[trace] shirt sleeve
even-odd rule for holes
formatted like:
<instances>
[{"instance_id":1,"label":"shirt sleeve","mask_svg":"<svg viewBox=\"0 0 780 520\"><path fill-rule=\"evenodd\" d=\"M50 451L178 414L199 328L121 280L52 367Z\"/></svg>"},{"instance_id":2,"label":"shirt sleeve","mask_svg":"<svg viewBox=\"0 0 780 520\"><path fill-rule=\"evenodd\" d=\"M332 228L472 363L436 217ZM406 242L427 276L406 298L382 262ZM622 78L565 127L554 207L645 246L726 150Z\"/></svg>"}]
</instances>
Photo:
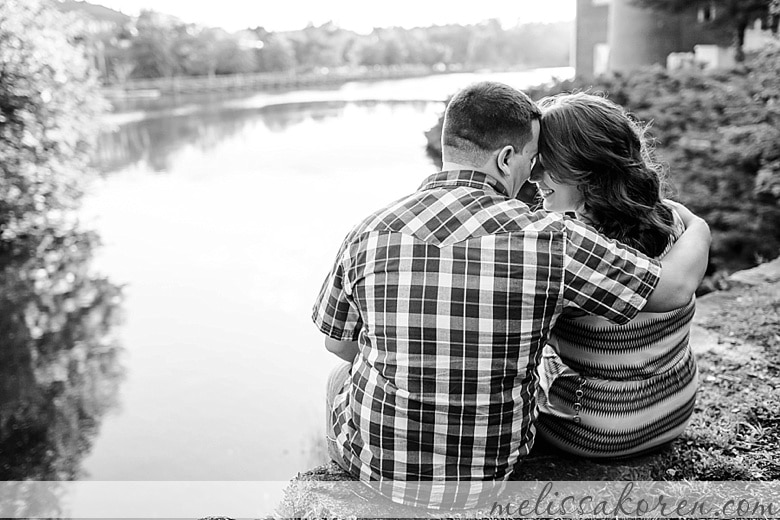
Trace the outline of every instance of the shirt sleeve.
<instances>
[{"instance_id":1,"label":"shirt sleeve","mask_svg":"<svg viewBox=\"0 0 780 520\"><path fill-rule=\"evenodd\" d=\"M321 332L333 339L344 341L356 341L363 324L360 314L352 296L351 289L345 275L345 265L348 261L348 255L351 232L342 245L332 269L324 281L313 307L312 319Z\"/></svg>"},{"instance_id":2,"label":"shirt sleeve","mask_svg":"<svg viewBox=\"0 0 780 520\"><path fill-rule=\"evenodd\" d=\"M659 282L661 270L661 264L636 250L605 237L590 227L575 220L564 218L566 245L564 251L564 277L563 300L564 309L576 308L591 314L603 317L617 324L622 324L631 320L645 306L648 298Z\"/></svg>"}]
</instances>

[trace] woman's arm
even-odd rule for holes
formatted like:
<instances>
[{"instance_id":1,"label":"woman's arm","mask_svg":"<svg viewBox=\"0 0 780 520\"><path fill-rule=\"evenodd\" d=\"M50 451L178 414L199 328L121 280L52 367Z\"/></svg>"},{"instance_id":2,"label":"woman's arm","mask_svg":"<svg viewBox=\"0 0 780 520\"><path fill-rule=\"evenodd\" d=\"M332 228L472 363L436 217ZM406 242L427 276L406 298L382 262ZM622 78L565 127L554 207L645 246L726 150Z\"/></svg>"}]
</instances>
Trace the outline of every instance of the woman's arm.
<instances>
[{"instance_id":1,"label":"woman's arm","mask_svg":"<svg viewBox=\"0 0 780 520\"><path fill-rule=\"evenodd\" d=\"M681 204L670 201L665 201L677 211L686 227L684 232L661 261L662 265L661 279L655 289L651 294L646 305L642 310L650 312L663 312L684 306L690 301L703 278L707 268L711 238L709 227L704 220L696 216Z\"/></svg>"}]
</instances>

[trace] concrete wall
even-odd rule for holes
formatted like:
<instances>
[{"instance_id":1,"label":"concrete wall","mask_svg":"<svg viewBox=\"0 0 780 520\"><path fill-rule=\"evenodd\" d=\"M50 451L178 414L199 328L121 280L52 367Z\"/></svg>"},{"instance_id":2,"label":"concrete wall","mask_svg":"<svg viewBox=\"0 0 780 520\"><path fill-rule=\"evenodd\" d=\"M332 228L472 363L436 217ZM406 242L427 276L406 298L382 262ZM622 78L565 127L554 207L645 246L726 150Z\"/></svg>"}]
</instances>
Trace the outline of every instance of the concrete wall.
<instances>
[{"instance_id":1,"label":"concrete wall","mask_svg":"<svg viewBox=\"0 0 780 520\"><path fill-rule=\"evenodd\" d=\"M638 67L656 64L666 66L668 54L675 52L693 52L695 46L699 44L729 46L731 38L728 32L709 23L698 20L698 12L693 9L677 15L655 12L637 7L629 0L577 0L577 18L575 28L573 64L578 77L592 77L599 67L594 58L598 46L609 48L608 70L626 72Z\"/></svg>"},{"instance_id":2,"label":"concrete wall","mask_svg":"<svg viewBox=\"0 0 780 520\"><path fill-rule=\"evenodd\" d=\"M630 0L612 0L610 11L608 36L610 44L610 53L609 68L614 71L628 71L638 67L659 64L665 67L667 54L681 50L681 26L679 17L635 7Z\"/></svg>"},{"instance_id":3,"label":"concrete wall","mask_svg":"<svg viewBox=\"0 0 780 520\"><path fill-rule=\"evenodd\" d=\"M574 65L577 76L592 77L594 73L594 48L598 43L607 44L609 6L607 2L596 3L592 0L577 0L574 46Z\"/></svg>"}]
</instances>

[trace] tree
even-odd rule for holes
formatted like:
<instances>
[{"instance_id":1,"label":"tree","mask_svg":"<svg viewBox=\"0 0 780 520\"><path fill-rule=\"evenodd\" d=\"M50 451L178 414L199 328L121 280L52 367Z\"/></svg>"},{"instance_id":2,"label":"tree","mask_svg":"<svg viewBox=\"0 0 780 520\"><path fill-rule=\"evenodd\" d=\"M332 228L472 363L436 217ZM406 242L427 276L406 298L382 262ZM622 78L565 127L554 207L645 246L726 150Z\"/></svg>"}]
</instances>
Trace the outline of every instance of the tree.
<instances>
[{"instance_id":1,"label":"tree","mask_svg":"<svg viewBox=\"0 0 780 520\"><path fill-rule=\"evenodd\" d=\"M322 67L335 68L344 64L344 51L352 37L350 32L339 28L330 21L320 26L309 25L304 29L288 35L294 47L296 63L304 70L315 70Z\"/></svg>"},{"instance_id":2,"label":"tree","mask_svg":"<svg viewBox=\"0 0 780 520\"><path fill-rule=\"evenodd\" d=\"M130 53L135 66L132 76L138 78L172 77L180 71L181 65L178 61L175 49L175 45L177 41L176 26L173 19L150 10L143 10L136 21L136 29L137 33L131 44Z\"/></svg>"},{"instance_id":3,"label":"tree","mask_svg":"<svg viewBox=\"0 0 780 520\"><path fill-rule=\"evenodd\" d=\"M673 196L707 221L713 232L709 274L715 276L704 284L710 286L726 273L752 266L780 255L780 74L780 42L774 42L758 53L749 55L742 67L711 73L696 69L668 71L660 67L641 68L629 74L604 74L595 80L579 78L523 89L533 99L568 92L585 91L608 94L609 99L625 107L639 120L653 123L649 133L654 139L658 158L668 165L668 179L674 187ZM442 118L426 133L428 153L437 165L441 165L441 141ZM534 203L533 193L521 193L519 199Z\"/></svg>"},{"instance_id":4,"label":"tree","mask_svg":"<svg viewBox=\"0 0 780 520\"><path fill-rule=\"evenodd\" d=\"M699 0L695 1L687 0L632 0L637 6L675 14L702 9L706 9L710 15L712 23L732 32L737 61L744 61L744 52L743 48L745 33L750 24L758 19L767 20L776 29L776 22L772 23L771 19L775 17L772 10L777 11L778 7L778 0Z\"/></svg>"},{"instance_id":5,"label":"tree","mask_svg":"<svg viewBox=\"0 0 780 520\"><path fill-rule=\"evenodd\" d=\"M73 215L89 175L97 119L105 106L98 94L97 72L86 57L84 48L73 43L79 38L70 19L39 0L1 0L0 11L0 389L0 480L71 480L79 477L79 462L88 451L103 416L114 403L121 376L118 347L110 332L119 314L121 289L90 271L90 261L98 240L94 233L80 231ZM4 497L4 502L24 505L24 497Z\"/></svg>"},{"instance_id":6,"label":"tree","mask_svg":"<svg viewBox=\"0 0 780 520\"><path fill-rule=\"evenodd\" d=\"M15 247L22 236L39 235L68 210L75 207L89 172L88 166L97 131L95 122L106 105L99 92L97 72L86 59L84 49L75 45L71 24L63 23L62 14L41 4L38 0L3 0L0 4L0 144L0 255Z\"/></svg>"},{"instance_id":7,"label":"tree","mask_svg":"<svg viewBox=\"0 0 780 520\"><path fill-rule=\"evenodd\" d=\"M246 73L253 72L257 65L255 54L253 50L242 47L237 37L229 34L224 31L218 31L215 50L217 60L216 74L227 74Z\"/></svg>"},{"instance_id":8,"label":"tree","mask_svg":"<svg viewBox=\"0 0 780 520\"><path fill-rule=\"evenodd\" d=\"M297 63L294 49L292 44L289 39L281 35L275 34L269 36L264 40L265 46L259 50L259 70L265 72L286 72L295 69Z\"/></svg>"}]
</instances>

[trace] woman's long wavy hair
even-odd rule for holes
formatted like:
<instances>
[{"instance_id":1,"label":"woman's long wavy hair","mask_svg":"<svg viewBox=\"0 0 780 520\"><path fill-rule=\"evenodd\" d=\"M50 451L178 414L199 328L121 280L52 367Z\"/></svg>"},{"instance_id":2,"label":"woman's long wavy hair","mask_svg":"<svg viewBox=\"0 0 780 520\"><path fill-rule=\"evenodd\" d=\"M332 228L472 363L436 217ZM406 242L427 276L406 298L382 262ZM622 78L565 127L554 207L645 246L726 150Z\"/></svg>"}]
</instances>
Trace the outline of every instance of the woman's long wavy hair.
<instances>
[{"instance_id":1,"label":"woman's long wavy hair","mask_svg":"<svg viewBox=\"0 0 780 520\"><path fill-rule=\"evenodd\" d=\"M662 203L663 192L666 188L660 166L654 160L645 136L647 126L639 123L618 105L602 97L584 93L554 95L541 100L542 118L539 148L542 166L555 182L577 186L583 197L585 220L602 233L653 257L661 255L668 245L673 231L673 217L670 209Z\"/></svg>"}]
</instances>

